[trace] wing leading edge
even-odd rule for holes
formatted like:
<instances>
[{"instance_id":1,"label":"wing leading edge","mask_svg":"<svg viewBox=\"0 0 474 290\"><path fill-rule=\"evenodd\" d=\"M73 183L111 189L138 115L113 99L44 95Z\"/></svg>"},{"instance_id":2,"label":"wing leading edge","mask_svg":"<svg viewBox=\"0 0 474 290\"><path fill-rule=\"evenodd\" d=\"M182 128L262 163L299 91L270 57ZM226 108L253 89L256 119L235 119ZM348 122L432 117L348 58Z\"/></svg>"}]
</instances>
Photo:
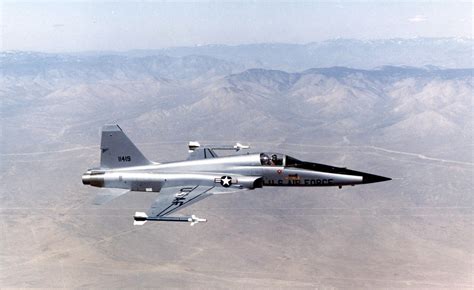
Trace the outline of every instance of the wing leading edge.
<instances>
[{"instance_id":1,"label":"wing leading edge","mask_svg":"<svg viewBox=\"0 0 474 290\"><path fill-rule=\"evenodd\" d=\"M158 197L152 204L147 214L152 217L161 216L165 216L180 209L190 205L207 197L212 194L211 190L215 187L213 186L182 186L178 187L174 187L162 188Z\"/></svg>"},{"instance_id":2,"label":"wing leading edge","mask_svg":"<svg viewBox=\"0 0 474 290\"><path fill-rule=\"evenodd\" d=\"M193 215L188 217L187 216L173 217L168 216L168 215L214 194L229 193L244 190L246 189L226 188L211 186L195 185L185 186L166 187L162 188L156 200L152 204L147 213L137 212L134 217L134 225L142 225L147 221L164 221L187 222L191 222L191 226L199 222L205 222L205 219L201 219Z\"/></svg>"}]
</instances>

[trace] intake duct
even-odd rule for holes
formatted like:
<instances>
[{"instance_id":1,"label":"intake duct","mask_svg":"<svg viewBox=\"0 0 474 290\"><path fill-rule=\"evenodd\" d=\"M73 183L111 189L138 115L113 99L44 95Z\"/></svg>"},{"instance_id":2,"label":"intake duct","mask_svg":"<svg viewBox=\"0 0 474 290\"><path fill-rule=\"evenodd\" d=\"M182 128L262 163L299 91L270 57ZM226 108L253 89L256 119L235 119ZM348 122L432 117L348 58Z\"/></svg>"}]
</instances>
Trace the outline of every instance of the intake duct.
<instances>
[{"instance_id":1,"label":"intake duct","mask_svg":"<svg viewBox=\"0 0 474 290\"><path fill-rule=\"evenodd\" d=\"M263 177L247 176L239 176L237 182L237 184L245 188L253 189L256 188L262 188L263 186Z\"/></svg>"}]
</instances>

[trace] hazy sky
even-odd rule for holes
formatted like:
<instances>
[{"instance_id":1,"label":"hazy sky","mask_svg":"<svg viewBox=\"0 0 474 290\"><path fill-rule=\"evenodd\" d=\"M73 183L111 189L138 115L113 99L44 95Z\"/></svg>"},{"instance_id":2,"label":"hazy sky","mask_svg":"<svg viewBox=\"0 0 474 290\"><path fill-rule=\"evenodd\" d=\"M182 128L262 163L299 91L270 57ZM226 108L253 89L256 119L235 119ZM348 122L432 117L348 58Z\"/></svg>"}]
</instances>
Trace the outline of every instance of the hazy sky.
<instances>
[{"instance_id":1,"label":"hazy sky","mask_svg":"<svg viewBox=\"0 0 474 290\"><path fill-rule=\"evenodd\" d=\"M473 8L471 2L370 2L278 2L249 1L243 2L178 2L124 1L118 2L96 1L38 1L31 3L14 1L2 1L1 6L1 50L69 51L146 49L176 46L189 46L207 44L234 44L272 42L281 42L304 43L341 37L346 38L373 39L403 37L472 37L472 26Z\"/></svg>"}]
</instances>

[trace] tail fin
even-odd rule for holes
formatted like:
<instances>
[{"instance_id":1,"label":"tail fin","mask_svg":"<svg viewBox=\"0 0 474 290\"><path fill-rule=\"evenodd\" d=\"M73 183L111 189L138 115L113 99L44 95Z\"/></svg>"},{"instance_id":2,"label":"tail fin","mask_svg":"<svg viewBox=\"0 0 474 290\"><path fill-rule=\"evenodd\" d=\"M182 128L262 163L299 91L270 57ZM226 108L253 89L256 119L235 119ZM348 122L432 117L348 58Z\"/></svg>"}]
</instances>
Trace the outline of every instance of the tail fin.
<instances>
[{"instance_id":1,"label":"tail fin","mask_svg":"<svg viewBox=\"0 0 474 290\"><path fill-rule=\"evenodd\" d=\"M135 166L147 165L151 163L138 149L125 134L118 125L106 125L102 128L101 145L101 168L117 168Z\"/></svg>"}]
</instances>

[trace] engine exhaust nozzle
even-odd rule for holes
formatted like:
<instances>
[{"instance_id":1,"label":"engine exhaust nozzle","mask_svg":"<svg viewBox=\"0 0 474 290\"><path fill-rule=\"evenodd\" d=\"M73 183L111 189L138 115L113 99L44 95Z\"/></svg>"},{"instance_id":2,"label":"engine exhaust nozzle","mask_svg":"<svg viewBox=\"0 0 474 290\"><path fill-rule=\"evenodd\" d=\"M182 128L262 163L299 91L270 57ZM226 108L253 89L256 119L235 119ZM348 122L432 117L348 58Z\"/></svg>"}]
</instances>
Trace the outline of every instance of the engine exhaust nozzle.
<instances>
[{"instance_id":1,"label":"engine exhaust nozzle","mask_svg":"<svg viewBox=\"0 0 474 290\"><path fill-rule=\"evenodd\" d=\"M82 175L82 183L85 185L90 185L96 187L103 187L104 185L104 174L93 174L89 171L88 171Z\"/></svg>"}]
</instances>

